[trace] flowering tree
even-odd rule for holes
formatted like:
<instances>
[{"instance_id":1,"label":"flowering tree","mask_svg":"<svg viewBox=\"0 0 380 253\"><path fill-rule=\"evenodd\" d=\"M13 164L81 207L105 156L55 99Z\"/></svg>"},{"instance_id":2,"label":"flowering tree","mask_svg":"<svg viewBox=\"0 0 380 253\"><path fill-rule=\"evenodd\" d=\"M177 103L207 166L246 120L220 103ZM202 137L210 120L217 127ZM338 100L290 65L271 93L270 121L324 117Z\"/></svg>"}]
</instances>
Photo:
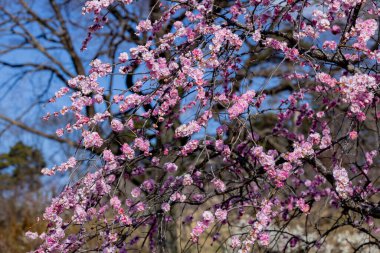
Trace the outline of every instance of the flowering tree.
<instances>
[{"instance_id":1,"label":"flowering tree","mask_svg":"<svg viewBox=\"0 0 380 253\"><path fill-rule=\"evenodd\" d=\"M234 1L190 0L154 1L152 13L137 24L136 31L144 43L119 54L118 61L112 64L96 59L91 62L89 74L72 78L50 101L54 102L64 96L69 96L71 103L58 112L46 115L45 119L71 113L75 119L56 131L59 137L72 132L82 133L78 148L87 150L52 168L42 170L47 176L64 171L83 171L82 176L70 183L45 211L43 217L49 224L44 234L28 232L29 237L44 240L36 252L130 252L149 249L154 252L182 252L201 251L208 247L208 251L251 252L263 248L274 251L322 249L331 234L345 226L366 236L352 248L353 252L380 247L376 234L379 230L376 219L380 218L377 150L379 146L378 74L380 58L378 25L376 19L380 13L378 2L369 0L299 1L238 0ZM132 0L92 0L85 3L83 13L95 16L81 47L85 51L93 35L107 25L107 16L118 7L135 8ZM106 90L102 85L103 80L116 76L130 80L125 88ZM99 112L92 115L85 115L87 107L98 108ZM303 228L301 233L294 232L297 225Z\"/></svg>"}]
</instances>

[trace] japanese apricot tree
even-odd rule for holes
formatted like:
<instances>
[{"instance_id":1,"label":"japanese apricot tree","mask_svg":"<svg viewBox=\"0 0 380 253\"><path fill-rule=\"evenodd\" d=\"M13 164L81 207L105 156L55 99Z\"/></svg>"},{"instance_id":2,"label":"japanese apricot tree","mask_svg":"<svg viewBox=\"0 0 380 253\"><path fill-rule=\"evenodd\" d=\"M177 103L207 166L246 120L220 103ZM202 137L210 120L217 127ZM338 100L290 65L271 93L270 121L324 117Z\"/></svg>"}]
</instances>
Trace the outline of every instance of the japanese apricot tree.
<instances>
[{"instance_id":1,"label":"japanese apricot tree","mask_svg":"<svg viewBox=\"0 0 380 253\"><path fill-rule=\"evenodd\" d=\"M201 251L256 252L261 249L271 252L291 250L303 252L324 247L327 239L336 230L347 227L366 235L365 239L352 246L353 251L380 247L376 234L379 230L377 221L380 217L378 157L379 141L379 67L380 59L378 23L380 8L378 1L364 0L291 0L283 1L253 0L217 1L209 0L161 0L151 5L152 11L138 22L134 34L143 43L123 49L115 63L94 58L89 72L72 78L49 102L55 102L65 95L72 101L59 111L47 114L45 120L67 114L74 115L73 119L56 131L58 137L75 132L82 134L77 143L78 152L64 163L42 171L49 176L68 170L77 175L53 201L42 216L49 224L44 234L26 233L30 237L43 239L37 252L129 252L149 250L153 252L186 252ZM107 27L108 17L119 8L133 10L136 0L92 0L85 3L83 13L94 18L81 47L85 54L93 36ZM104 86L104 81L111 79L124 85ZM95 108L97 113L85 114L87 108ZM302 234L293 231L297 225L303 227Z\"/></svg>"}]
</instances>

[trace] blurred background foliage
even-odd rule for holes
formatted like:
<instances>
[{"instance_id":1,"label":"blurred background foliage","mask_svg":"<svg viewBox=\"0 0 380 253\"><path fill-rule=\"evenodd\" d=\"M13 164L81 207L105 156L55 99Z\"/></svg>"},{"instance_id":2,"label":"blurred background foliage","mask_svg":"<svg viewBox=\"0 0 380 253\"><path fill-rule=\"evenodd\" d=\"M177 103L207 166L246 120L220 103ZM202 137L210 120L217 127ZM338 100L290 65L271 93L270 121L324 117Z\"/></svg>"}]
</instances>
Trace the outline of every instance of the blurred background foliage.
<instances>
[{"instance_id":1,"label":"blurred background foliage","mask_svg":"<svg viewBox=\"0 0 380 253\"><path fill-rule=\"evenodd\" d=\"M11 253L26 252L32 250L39 241L33 242L25 239L24 233L31 229L42 232L44 223L37 223L37 219L45 207L50 196L53 192L52 189L46 189L43 185L40 174L41 168L45 167L45 162L40 150L36 149L21 142L17 142L8 152L0 154L0 239L0 252L5 253Z\"/></svg>"}]
</instances>

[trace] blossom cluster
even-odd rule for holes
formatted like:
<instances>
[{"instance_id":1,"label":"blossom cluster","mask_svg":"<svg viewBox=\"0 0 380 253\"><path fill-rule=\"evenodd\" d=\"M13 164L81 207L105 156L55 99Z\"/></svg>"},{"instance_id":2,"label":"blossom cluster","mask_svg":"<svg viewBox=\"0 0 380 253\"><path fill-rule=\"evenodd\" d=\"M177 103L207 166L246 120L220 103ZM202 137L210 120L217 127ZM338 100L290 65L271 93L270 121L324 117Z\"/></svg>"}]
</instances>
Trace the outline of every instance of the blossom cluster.
<instances>
[{"instance_id":1,"label":"blossom cluster","mask_svg":"<svg viewBox=\"0 0 380 253\"><path fill-rule=\"evenodd\" d=\"M28 233L29 238L44 240L37 252L70 252L78 250L88 251L88 238L97 238L96 250L106 252L125 252L140 245L141 235L145 233L152 253L161 247L169 226L180 224L192 229L185 236L194 247L212 234L213 244L222 240L219 231L230 231L229 245L233 251L250 252L258 247L266 247L277 240L270 228L274 221L286 227L293 220L316 211L315 203L325 199L326 205L337 210L343 205L352 211L362 210L361 215L369 215L371 208L361 209L357 198L370 202L370 196L380 191L372 182L372 168L378 163L373 139L366 144L362 139L376 131L374 121L380 118L378 88L377 62L380 58L379 50L369 48L377 31L377 21L371 18L356 18L349 14L366 1L331 0L311 2L295 1L231 1L231 5L217 6L210 0L158 1L156 7L161 12L135 22L134 32L141 43L116 54L112 64L98 59L91 61L88 74L74 77L49 102L67 96L71 102L47 117L71 114L70 123L56 131L58 139L77 130L80 140L74 144L92 155L87 163L80 163L73 157L63 164L42 171L47 175L88 166L78 181L68 185L46 210L43 218L49 223L44 234ZM132 4L131 0L86 1L83 12L96 15L90 34L96 31L107 22L107 8L117 8L117 4ZM114 75L127 79L127 88L106 90L104 81ZM289 246L302 245L309 249L317 245L294 237L289 240Z\"/></svg>"}]
</instances>

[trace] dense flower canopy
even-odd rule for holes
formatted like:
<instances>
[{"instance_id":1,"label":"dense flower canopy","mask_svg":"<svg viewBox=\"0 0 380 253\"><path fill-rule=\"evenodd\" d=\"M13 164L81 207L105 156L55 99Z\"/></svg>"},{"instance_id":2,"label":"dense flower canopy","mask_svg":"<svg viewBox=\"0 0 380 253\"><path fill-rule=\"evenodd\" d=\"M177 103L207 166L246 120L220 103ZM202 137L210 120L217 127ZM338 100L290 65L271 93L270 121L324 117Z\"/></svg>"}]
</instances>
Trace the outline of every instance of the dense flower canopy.
<instances>
[{"instance_id":1,"label":"dense flower canopy","mask_svg":"<svg viewBox=\"0 0 380 253\"><path fill-rule=\"evenodd\" d=\"M247 252L264 247L285 251L295 247L305 250L321 248L327 236L342 226L351 226L368 235L359 247L376 246L380 248L380 243L373 234L378 231L375 220L380 217L380 208L377 204L379 188L377 164L379 144L378 106L380 99L378 90L380 57L378 25L379 3L371 0L285 1L253 0L218 1L208 0L173 0L155 2L160 15L141 20L135 29L144 43L120 53L116 65L94 58L87 76L80 75L68 81L68 86L61 89L50 102L67 95L72 103L44 118L72 113L76 120L57 130L58 137L75 131L81 133L80 147L88 150L86 157L72 157L65 163L42 171L48 175L69 170L86 170L85 174L67 186L45 211L43 217L49 224L44 234L28 232L28 236L44 240L37 252L131 252L135 249L149 249L153 252L201 251L203 242L211 238L216 250L223 248L230 252ZM107 15L110 9L123 5L133 9L133 0L92 0L85 3L82 14L94 16L94 21L81 47L85 53L93 35L107 25ZM100 80L115 75L134 80L123 90L115 89L112 97L105 96ZM341 215L327 228L319 227L319 220L310 218L324 207ZM293 233L290 229L297 223L315 230L313 236ZM88 117L82 112L93 104L104 111Z\"/></svg>"}]
</instances>

